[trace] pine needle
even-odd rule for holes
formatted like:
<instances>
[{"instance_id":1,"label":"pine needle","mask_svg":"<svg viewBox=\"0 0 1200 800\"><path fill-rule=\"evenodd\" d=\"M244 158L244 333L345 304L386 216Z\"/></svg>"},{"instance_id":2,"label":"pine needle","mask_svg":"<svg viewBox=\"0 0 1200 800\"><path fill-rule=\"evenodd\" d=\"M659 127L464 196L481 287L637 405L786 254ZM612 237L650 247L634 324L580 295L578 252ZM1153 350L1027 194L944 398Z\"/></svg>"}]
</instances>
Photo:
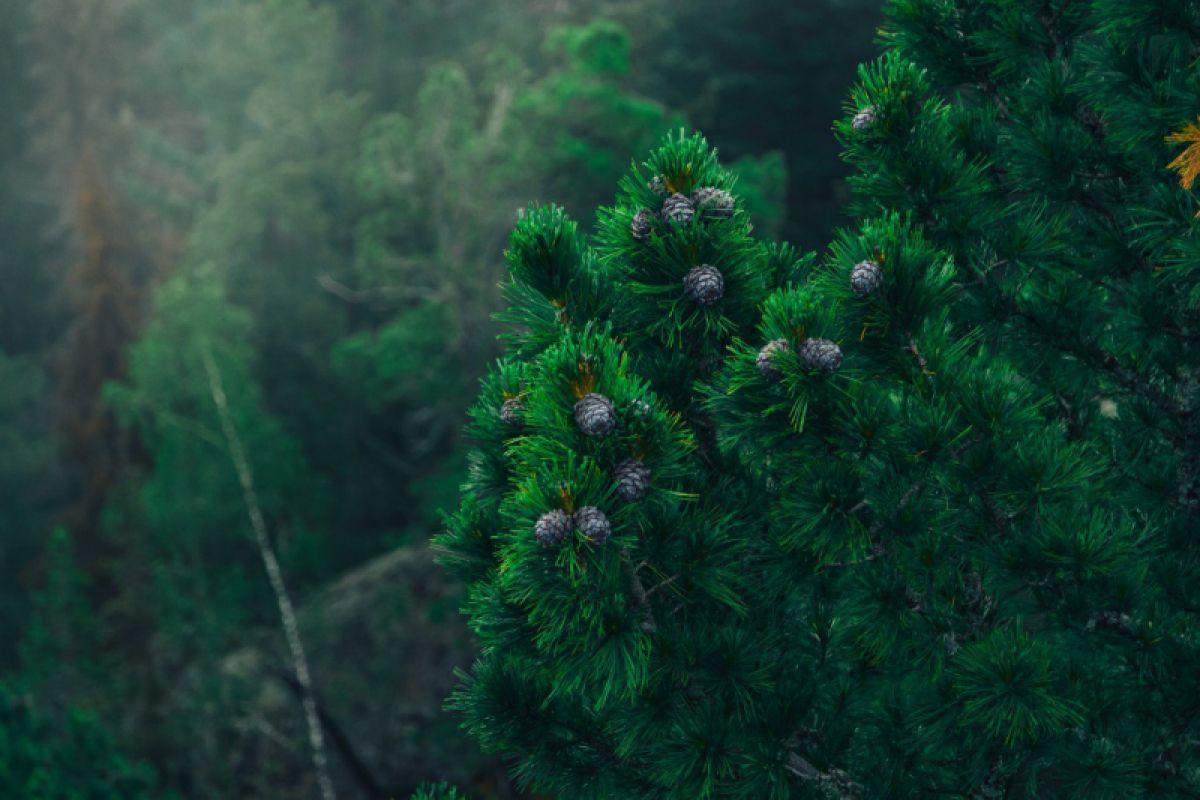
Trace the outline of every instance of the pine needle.
<instances>
[{"instance_id":1,"label":"pine needle","mask_svg":"<svg viewBox=\"0 0 1200 800\"><path fill-rule=\"evenodd\" d=\"M1165 139L1170 143L1188 143L1188 147L1168 165L1168 168L1178 171L1180 176L1180 184L1183 189L1190 190L1200 175L1200 117L1196 121L1188 123L1181 131L1172 134Z\"/></svg>"}]
</instances>

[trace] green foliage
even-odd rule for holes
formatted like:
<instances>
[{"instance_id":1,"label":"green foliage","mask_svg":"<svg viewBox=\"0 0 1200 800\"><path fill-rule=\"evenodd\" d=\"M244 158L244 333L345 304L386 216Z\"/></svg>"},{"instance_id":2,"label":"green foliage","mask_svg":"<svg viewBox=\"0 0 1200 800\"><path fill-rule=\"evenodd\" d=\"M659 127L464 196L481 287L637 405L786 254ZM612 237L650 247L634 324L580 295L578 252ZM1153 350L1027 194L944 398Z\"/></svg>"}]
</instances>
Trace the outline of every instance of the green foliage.
<instances>
[{"instance_id":1,"label":"green foliage","mask_svg":"<svg viewBox=\"0 0 1200 800\"><path fill-rule=\"evenodd\" d=\"M45 585L31 597L31 613L19 645L22 672L27 689L42 696L82 694L103 680L103 672L96 660L99 642L95 615L88 602L89 581L76 562L71 536L60 526L52 532L44 550L46 576Z\"/></svg>"},{"instance_id":2,"label":"green foliage","mask_svg":"<svg viewBox=\"0 0 1200 800\"><path fill-rule=\"evenodd\" d=\"M545 46L550 53L564 52L566 64L516 94L513 100L510 146L515 169L522 171L537 170L542 194L576 214L585 214L605 200L606 190L625 170L627 153L644 151L668 130L681 124L682 117L647 97L633 94L621 82L628 67L629 34L614 22L598 20L584 26L551 29Z\"/></svg>"},{"instance_id":3,"label":"green foliage","mask_svg":"<svg viewBox=\"0 0 1200 800\"><path fill-rule=\"evenodd\" d=\"M45 800L150 800L155 774L147 765L133 762L115 750L109 738L90 715L77 711L55 717L46 715L31 705L29 696L13 685L3 684L0 688L0 794L6 797Z\"/></svg>"},{"instance_id":4,"label":"green foliage","mask_svg":"<svg viewBox=\"0 0 1200 800\"><path fill-rule=\"evenodd\" d=\"M48 494L45 489L50 477L52 452L49 434L39 403L47 389L44 373L26 359L10 357L0 350L0 453L5 454L0 461L0 542L0 578L7 589L0 593L0 630L5 632L4 641L10 643L1 651L0 660L12 660L12 648L27 611L27 602L19 592L22 567L36 555L47 524L44 506Z\"/></svg>"},{"instance_id":5,"label":"green foliage","mask_svg":"<svg viewBox=\"0 0 1200 800\"><path fill-rule=\"evenodd\" d=\"M465 796L460 793L455 787L445 783L440 783L436 784L426 784L422 786L412 795L411 800L465 800Z\"/></svg>"},{"instance_id":6,"label":"green foliage","mask_svg":"<svg viewBox=\"0 0 1200 800\"><path fill-rule=\"evenodd\" d=\"M600 211L595 239L584 242L559 210L540 210L519 221L510 249L509 321L522 325L474 409L472 468L461 509L437 541L447 566L470 583L467 612L483 650L451 703L484 746L516 759L515 776L537 791L577 797L1191 796L1197 790L1196 610L1181 588L1195 582L1195 481L1192 271L1186 261L1196 210L1168 170L1167 134L1195 116L1200 90L1183 66L1197 46L1168 14L1136 72L1110 4L1044 9L996 0L960 13L937 3L896 0L887 56L864 70L837 131L855 168L857 225L838 233L823 259L750 239L743 199L729 213L634 225L635 214L662 206L651 178L685 196L704 186L738 191L703 138L671 135L622 181L615 205ZM543 514L574 513L579 504L598 506L612 523L612 538L598 543L576 532L549 546L533 535ZM647 497L620 500L614 486L630 437L661 462L652 463ZM611 399L616 423L608 435L591 435L574 419L573 404L590 391ZM689 294L685 276L700 263L718 267L725 292L708 305ZM883 280L864 289L850 278L867 261ZM501 403L522 398L520 425L501 420Z\"/></svg>"},{"instance_id":7,"label":"green foliage","mask_svg":"<svg viewBox=\"0 0 1200 800\"><path fill-rule=\"evenodd\" d=\"M1007 596L1037 615L1047 608L1063 619L1059 633L1038 617L1052 651L1030 642L1021 654L996 652L991 659L1011 681L1011 694L973 690L973 708L992 708L987 722L1012 737L1034 737L1053 713L1079 715L1075 735L1029 748L1053 754L1017 763L1007 756L993 760L995 778L1030 796L1045 785L1065 796L1189 796L1196 791L1197 754L1181 742L1196 729L1193 670L1177 668L1197 658L1195 607L1176 588L1195 579L1195 538L1180 532L1196 528L1195 368L1196 274L1194 269L1195 193L1175 184L1168 167L1179 152L1171 137L1197 116L1200 93L1194 70L1196 11L1174 2L1061 4L977 3L959 13L947 6L906 0L889 4L889 54L864 70L847 110L875 107L878 124L859 132L846 119L837 126L849 159L858 169L856 208L911 213L965 273L952 310L961 325L976 327L989 348L1010 360L1021 380L1047 399L1038 412L1043 424L1094 456L1086 462L1025 448L994 468L1011 474L997 514L1037 507L1046 524L998 548L1005 562L1029 578L1008 583ZM1112 514L1097 507L1066 515L1048 512L1044 499L1101 479L1110 485ZM1069 679L1075 696L1030 700L1037 658L1071 659L1056 669ZM1000 412L1004 399L978 397L979 424ZM1070 637L1071 619L1084 636Z\"/></svg>"},{"instance_id":8,"label":"green foliage","mask_svg":"<svg viewBox=\"0 0 1200 800\"><path fill-rule=\"evenodd\" d=\"M620 76L629 72L630 35L622 26L609 20L599 20L581 27L567 26L554 27L548 32L545 47L548 53L554 55L565 53L570 68L586 74Z\"/></svg>"},{"instance_id":9,"label":"green foliage","mask_svg":"<svg viewBox=\"0 0 1200 800\"><path fill-rule=\"evenodd\" d=\"M156 783L154 770L147 764L134 761L119 751L94 712L53 702L50 698L85 697L98 686L113 686L98 658L100 641L96 618L88 605L88 581L76 563L68 533L60 527L51 534L45 550L46 585L33 596L29 618L20 646L22 667L19 675L0 682L0 796L57 800L149 800Z\"/></svg>"},{"instance_id":10,"label":"green foliage","mask_svg":"<svg viewBox=\"0 0 1200 800\"><path fill-rule=\"evenodd\" d=\"M140 723L132 739L141 749L157 753L159 768L173 776L193 758L216 759L192 778L202 791L215 796L236 792L236 772L219 759L219 743L206 740L203 733L222 725L240 687L219 665L223 657L242 642L246 630L278 624L277 610L250 526L249 511L218 415L209 363L219 375L233 423L246 451L260 507L290 587L298 598L319 581L329 578L339 556L329 535L329 485L313 472L297 441L266 406L253 372L249 314L222 298L218 277L210 271L172 278L158 288L151 320L130 354L128 381L108 386L107 400L153 458L153 466L131 490L109 504L109 526L122 554L117 593L105 606L105 634L120 635L126 649L107 662L109 669L69 695L100 709L109 720L125 718L127 698L144 692L156 697L178 689L182 678L192 693L175 702L180 711L154 724Z\"/></svg>"},{"instance_id":11,"label":"green foliage","mask_svg":"<svg viewBox=\"0 0 1200 800\"><path fill-rule=\"evenodd\" d=\"M129 384L111 387L110 399L154 456L155 469L141 486L142 514L156 546L164 549L154 561L161 566L177 560L181 578L205 564L231 563L233 555L255 573L257 560L239 482L222 435L203 358L208 353L218 368L240 437L245 441L264 514L275 523L288 527L299 552L319 544L325 490L310 470L296 443L264 407L250 371L250 351L246 344L249 317L220 298L218 284L202 276L194 280L174 279L157 292L155 315L130 357ZM315 552L308 563L291 563L303 573L326 561L327 556ZM243 597L236 603L243 608L255 605ZM250 589L229 587L234 596ZM243 584L248 575L231 578ZM270 611L270 604L259 604L263 611Z\"/></svg>"},{"instance_id":12,"label":"green foliage","mask_svg":"<svg viewBox=\"0 0 1200 800\"><path fill-rule=\"evenodd\" d=\"M427 302L419 305L373 332L365 332L344 338L335 345L332 355L334 370L343 377L347 390L361 397L376 411L400 400L412 402L423 408L434 408L446 398L455 396L462 388L463 380L450 353L446 352L445 344L453 335L453 323L447 306Z\"/></svg>"}]
</instances>

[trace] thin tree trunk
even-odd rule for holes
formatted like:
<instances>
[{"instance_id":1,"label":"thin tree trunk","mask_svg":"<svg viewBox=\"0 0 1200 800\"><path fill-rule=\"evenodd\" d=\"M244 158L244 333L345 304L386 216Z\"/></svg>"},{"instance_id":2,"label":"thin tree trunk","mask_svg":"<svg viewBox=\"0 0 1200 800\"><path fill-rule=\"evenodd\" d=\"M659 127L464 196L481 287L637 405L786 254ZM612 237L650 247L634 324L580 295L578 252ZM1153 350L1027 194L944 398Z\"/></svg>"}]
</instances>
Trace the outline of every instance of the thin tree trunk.
<instances>
[{"instance_id":1,"label":"thin tree trunk","mask_svg":"<svg viewBox=\"0 0 1200 800\"><path fill-rule=\"evenodd\" d=\"M213 356L207 346L202 346L201 353L213 400L217 409L223 433L240 482L246 507L259 549L277 604L301 693L301 700L306 720L316 778L323 800L336 800L336 795L329 775L328 762L307 659L303 646L293 604L287 591L276 555L270 543L264 518L258 500L252 472L242 443L230 414L221 376Z\"/></svg>"}]
</instances>

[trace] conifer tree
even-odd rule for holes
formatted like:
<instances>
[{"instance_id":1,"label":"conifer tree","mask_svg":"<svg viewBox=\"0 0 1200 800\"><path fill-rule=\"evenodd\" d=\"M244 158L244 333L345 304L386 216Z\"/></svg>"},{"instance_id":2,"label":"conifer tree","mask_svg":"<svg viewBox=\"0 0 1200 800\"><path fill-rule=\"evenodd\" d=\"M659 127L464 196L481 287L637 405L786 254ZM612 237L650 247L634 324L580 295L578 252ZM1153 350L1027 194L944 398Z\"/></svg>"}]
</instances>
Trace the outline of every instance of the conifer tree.
<instances>
[{"instance_id":1,"label":"conifer tree","mask_svg":"<svg viewBox=\"0 0 1200 800\"><path fill-rule=\"evenodd\" d=\"M735 187L701 137L672 137L628 176L590 243L557 208L537 208L518 223L509 250L510 350L486 381L470 427L477 444L462 506L439 541L446 565L469 581L468 612L482 656L451 702L483 745L516 757L516 774L539 790L574 797L1191 797L1200 789L1197 623L1194 479L1195 200L1166 168L1200 109L1194 70L1198 10L1190 3L897 2L890 4L886 57L864 69L839 133L857 170L856 227L838 233L824 257L752 241Z\"/></svg>"},{"instance_id":2,"label":"conifer tree","mask_svg":"<svg viewBox=\"0 0 1200 800\"><path fill-rule=\"evenodd\" d=\"M1083 665L1084 704L1094 711L1073 744L1076 761L1058 769L1071 790L1090 796L1186 796L1197 791L1197 608L1190 596L1200 566L1195 531L1200 528L1196 433L1198 300L1193 147L1200 108L1200 78L1196 71L1200 9L1195 2L963 3L959 15L924 1L889 5L888 55L862 72L850 111L871 116L870 123L838 125L849 159L860 170L855 185L858 210L886 208L912 215L964 271L954 314L1010 359L1047 400L1044 416L1067 437L1102 455L1113 503L1144 529L1142 571L1107 561L1115 540L1103 527L1087 537L1085 526L1053 547L1006 547L1040 607L1070 617L1082 633L1061 646ZM996 497L998 531L1009 538L1024 508L1011 498Z\"/></svg>"}]
</instances>

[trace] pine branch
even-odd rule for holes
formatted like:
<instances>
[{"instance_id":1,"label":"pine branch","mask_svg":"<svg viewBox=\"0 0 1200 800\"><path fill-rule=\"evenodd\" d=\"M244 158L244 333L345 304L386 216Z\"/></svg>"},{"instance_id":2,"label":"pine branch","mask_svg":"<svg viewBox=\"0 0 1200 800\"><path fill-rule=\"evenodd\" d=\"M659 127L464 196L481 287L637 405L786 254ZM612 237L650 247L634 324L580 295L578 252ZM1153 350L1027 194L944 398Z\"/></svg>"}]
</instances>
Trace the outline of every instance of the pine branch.
<instances>
[{"instance_id":1,"label":"pine branch","mask_svg":"<svg viewBox=\"0 0 1200 800\"><path fill-rule=\"evenodd\" d=\"M827 772L820 771L811 763L797 753L793 751L788 753L784 766L788 771L802 780L816 783L821 790L829 796L835 797L841 800L852 800L857 797L857 792L862 788L859 784L852 780L848 774L839 769L832 769Z\"/></svg>"},{"instance_id":2,"label":"pine branch","mask_svg":"<svg viewBox=\"0 0 1200 800\"><path fill-rule=\"evenodd\" d=\"M1060 337L1053 336L1054 332L1035 315L1026 309L1018 309L1016 313L1029 322L1044 336L1052 337L1055 344L1091 365L1105 370L1124 388L1143 397L1176 420L1182 420L1190 414L1165 393L1150 384L1132 369L1121 363L1117 357L1098 346L1077 344ZM1164 433L1178 443L1177 438L1164 431Z\"/></svg>"},{"instance_id":3,"label":"pine branch","mask_svg":"<svg viewBox=\"0 0 1200 800\"><path fill-rule=\"evenodd\" d=\"M285 635L291 654L297 680L302 688L302 705L307 725L314 769L322 800L336 800L336 795L330 778L322 731L315 702L307 657L301 640L298 622L290 596L286 588L277 558L269 540L265 521L259 502L251 468L242 442L232 419L220 372L208 347L206 343L199 349L207 375L211 395L219 417L223 434L242 489L243 497L259 551L276 599Z\"/></svg>"},{"instance_id":4,"label":"pine branch","mask_svg":"<svg viewBox=\"0 0 1200 800\"><path fill-rule=\"evenodd\" d=\"M638 575L637 569L633 564L628 551L624 551L622 555L622 565L627 574L635 607L643 614L643 620L641 626L642 630L647 633L654 633L657 629L656 622L648 600L648 594Z\"/></svg>"},{"instance_id":5,"label":"pine branch","mask_svg":"<svg viewBox=\"0 0 1200 800\"><path fill-rule=\"evenodd\" d=\"M1068 441L1076 441L1082 438L1083 434L1082 426L1078 417L1072 405L1065 395L1060 391L1055 391L1055 397L1056 401L1062 411L1067 427Z\"/></svg>"},{"instance_id":6,"label":"pine branch","mask_svg":"<svg viewBox=\"0 0 1200 800\"><path fill-rule=\"evenodd\" d=\"M929 371L927 361L919 349L911 332L907 333L907 350L911 353L923 374L928 375L933 374Z\"/></svg>"}]
</instances>

